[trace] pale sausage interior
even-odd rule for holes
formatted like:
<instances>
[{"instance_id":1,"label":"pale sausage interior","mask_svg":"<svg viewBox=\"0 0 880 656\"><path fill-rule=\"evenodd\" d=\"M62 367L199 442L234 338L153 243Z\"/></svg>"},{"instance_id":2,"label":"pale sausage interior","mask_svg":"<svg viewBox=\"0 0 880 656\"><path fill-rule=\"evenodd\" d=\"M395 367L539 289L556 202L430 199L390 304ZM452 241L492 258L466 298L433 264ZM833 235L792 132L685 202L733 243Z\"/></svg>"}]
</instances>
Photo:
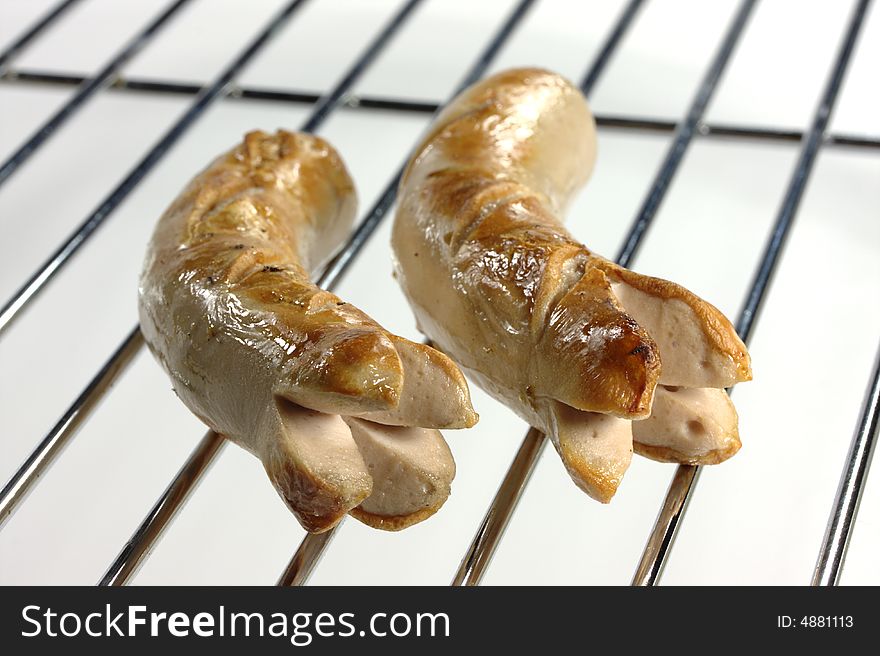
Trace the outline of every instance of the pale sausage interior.
<instances>
[{"instance_id":1,"label":"pale sausage interior","mask_svg":"<svg viewBox=\"0 0 880 656\"><path fill-rule=\"evenodd\" d=\"M730 354L718 348L707 336L707 326L684 301L678 298L665 298L651 295L624 282L614 282L611 286L616 297L629 314L648 331L659 347L662 367L659 383L667 385L700 388L710 387L726 388L739 382L736 364Z\"/></svg>"},{"instance_id":2,"label":"pale sausage interior","mask_svg":"<svg viewBox=\"0 0 880 656\"><path fill-rule=\"evenodd\" d=\"M554 402L551 410L554 423L550 432L550 436L570 475L576 484L591 497L603 503L608 503L615 493L630 463L633 450L632 421L604 414L579 411L559 402Z\"/></svg>"},{"instance_id":3,"label":"pale sausage interior","mask_svg":"<svg viewBox=\"0 0 880 656\"><path fill-rule=\"evenodd\" d=\"M282 399L277 400L277 414L280 424L278 431L265 442L259 454L266 470L276 489L308 531L319 532L332 528L346 513L370 495L373 483L369 470L347 426L340 416L323 413L301 407Z\"/></svg>"},{"instance_id":4,"label":"pale sausage interior","mask_svg":"<svg viewBox=\"0 0 880 656\"><path fill-rule=\"evenodd\" d=\"M633 423L633 436L636 452L660 461L694 464L716 464L734 455L740 448L737 413L728 395L724 390L713 388L678 388L660 385L656 389L652 413L649 418Z\"/></svg>"},{"instance_id":5,"label":"pale sausage interior","mask_svg":"<svg viewBox=\"0 0 880 656\"><path fill-rule=\"evenodd\" d=\"M436 511L447 499L455 472L455 464L448 446L437 430L424 428L388 426L355 418L345 418L373 480L373 492L357 508L356 518L375 527L394 530L410 524L413 516L423 519Z\"/></svg>"},{"instance_id":6,"label":"pale sausage interior","mask_svg":"<svg viewBox=\"0 0 880 656\"><path fill-rule=\"evenodd\" d=\"M388 410L357 414L358 417L383 424L398 426L417 426L427 428L466 428L475 425L479 417L471 408L467 384L459 369L444 355L431 347L413 342L396 336L392 336L403 370L403 380L397 406Z\"/></svg>"}]
</instances>

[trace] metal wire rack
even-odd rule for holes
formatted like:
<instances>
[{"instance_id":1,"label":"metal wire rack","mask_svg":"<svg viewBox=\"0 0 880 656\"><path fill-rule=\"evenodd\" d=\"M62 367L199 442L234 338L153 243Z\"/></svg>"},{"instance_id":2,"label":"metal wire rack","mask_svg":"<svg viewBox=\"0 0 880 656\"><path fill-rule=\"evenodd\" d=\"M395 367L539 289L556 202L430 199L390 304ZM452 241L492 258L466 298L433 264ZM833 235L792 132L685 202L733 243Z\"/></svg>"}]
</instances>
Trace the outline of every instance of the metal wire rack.
<instances>
[{"instance_id":1,"label":"metal wire rack","mask_svg":"<svg viewBox=\"0 0 880 656\"><path fill-rule=\"evenodd\" d=\"M75 87L73 95L0 166L0 188L95 95L119 90L139 94L165 94L192 99L188 109L46 260L0 308L0 338L78 254L97 231L213 103L223 98L243 102L275 101L309 106L311 111L299 130L314 132L338 109L373 109L430 115L441 106L436 103L353 94L357 83L425 0L406 0L373 37L334 87L325 93L236 86L236 77L296 15L307 0L293 0L272 17L210 84L200 86L165 80L122 77L119 70L175 19L190 0L173 0L92 77L14 68L15 57L80 0L64 0L33 25L0 56L0 81L5 84ZM829 120L871 0L860 0L855 4L809 129L802 131L704 122L706 109L755 9L756 0L743 0L721 40L685 115L677 122L650 117L596 116L599 127L671 134L669 149L637 212L616 261L631 267L693 139L719 138L771 142L798 142L800 151L780 207L744 298L735 328L747 343L755 329L821 147L858 149L875 154L880 148L879 139L851 134L828 134ZM0 492L0 525L1 529L133 361L144 341L136 325ZM837 583L867 477L880 420L880 358L878 354L840 482L812 581L819 586ZM133 577L223 448L224 438L210 431L201 440L99 582L103 585L123 585ZM524 493L547 440L533 428L525 436L453 579L453 585L479 584ZM633 585L654 585L659 580L700 475L700 467L679 466L676 471L636 569ZM403 163L318 280L327 289L335 289L393 206ZM460 90L483 76L529 12L538 10L536 0L519 0L499 24L456 88ZM641 12L644 0L629 0L579 83L588 97ZM278 580L279 585L305 584L337 530L305 537Z\"/></svg>"}]
</instances>

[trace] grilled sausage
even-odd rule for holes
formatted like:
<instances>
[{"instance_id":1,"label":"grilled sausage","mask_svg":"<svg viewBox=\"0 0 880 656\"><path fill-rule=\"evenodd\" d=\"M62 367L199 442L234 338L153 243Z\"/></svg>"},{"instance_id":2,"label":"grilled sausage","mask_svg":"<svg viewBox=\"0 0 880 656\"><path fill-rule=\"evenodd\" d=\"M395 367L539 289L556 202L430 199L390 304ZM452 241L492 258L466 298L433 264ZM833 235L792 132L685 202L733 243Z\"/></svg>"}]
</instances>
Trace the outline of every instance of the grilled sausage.
<instances>
[{"instance_id":1,"label":"grilled sausage","mask_svg":"<svg viewBox=\"0 0 880 656\"><path fill-rule=\"evenodd\" d=\"M402 178L392 240L397 277L415 313L421 330L488 392L549 435L576 483L592 496L606 503L614 493L632 455L632 429L592 414L633 421L650 417L656 385L720 389L751 378L749 355L728 320L717 309L676 284L631 272L589 251L566 231L560 219L573 193L585 183L594 165L596 146L594 122L583 95L561 76L535 68L505 71L468 88L443 110L412 158ZM654 447L665 446L652 429L641 433ZM664 460L676 455L674 447L661 453ZM646 456L661 452L642 448Z\"/></svg>"},{"instance_id":2,"label":"grilled sausage","mask_svg":"<svg viewBox=\"0 0 880 656\"><path fill-rule=\"evenodd\" d=\"M260 457L276 489L308 531L326 530L359 504L388 513L394 528L400 528L442 504L454 471L450 452L435 428L463 428L477 422L465 380L457 367L444 354L389 333L359 309L316 286L309 276L336 249L351 229L356 203L353 184L339 155L319 137L280 131L274 135L251 132L240 145L217 159L191 182L160 219L150 242L139 290L140 323L148 346L168 373L178 396L205 424ZM423 459L417 446L407 451L407 463L397 469L387 464L395 449L366 447L384 434L393 443L396 431L378 424L359 440L352 436L351 417L398 426L421 427L415 431L429 448ZM429 474L436 478L435 492L426 495L420 507L416 498L381 504L369 496L388 482L375 480L376 467L400 477L401 484L419 487L409 479Z\"/></svg>"}]
</instances>

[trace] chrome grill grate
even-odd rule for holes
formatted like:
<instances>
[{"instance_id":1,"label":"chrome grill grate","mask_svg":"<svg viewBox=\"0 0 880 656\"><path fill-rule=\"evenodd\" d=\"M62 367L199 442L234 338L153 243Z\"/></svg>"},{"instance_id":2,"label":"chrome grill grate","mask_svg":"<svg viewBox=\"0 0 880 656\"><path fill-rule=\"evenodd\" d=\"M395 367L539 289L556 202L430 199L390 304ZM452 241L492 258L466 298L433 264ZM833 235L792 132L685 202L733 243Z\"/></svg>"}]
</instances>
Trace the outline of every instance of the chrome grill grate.
<instances>
[{"instance_id":1,"label":"chrome grill grate","mask_svg":"<svg viewBox=\"0 0 880 656\"><path fill-rule=\"evenodd\" d=\"M171 80L124 77L120 71L194 0L178 0L169 4L91 78L15 67L15 56L65 15L78 0L58 4L0 56L3 85L48 85L59 88L77 87L74 94L0 166L0 191L21 167L94 96L112 91L191 98L191 105L47 260L25 281L0 310L0 340L16 327L14 321L40 299L40 294L80 254L97 231L203 115L217 102L279 102L312 107L300 130L315 131L338 110L377 110L427 116L439 109L436 103L354 93L358 82L426 0L408 0L395 10L335 86L325 93L236 85L235 79L309 2L296 0L283 6L208 86L192 85ZM877 156L880 138L850 134L827 134L829 120L871 1L855 2L812 123L806 131L704 122L706 110L756 7L756 0L746 0L738 6L687 112L678 123L660 118L597 114L599 127L636 134L671 134L671 143L616 259L630 267L694 138L720 138L748 143L800 143L800 151L780 208L748 288L736 327L746 341L755 328L821 146L855 150ZM0 493L0 527L5 524L142 350L143 339L135 326ZM853 443L847 457L825 541L821 547L814 583L836 584L869 467L878 424L878 371L875 365ZM102 578L102 585L122 585L131 580L221 452L224 439L209 430L196 447ZM480 582L528 485L546 441L533 428L525 436L453 579L454 585L474 585ZM633 584L657 584L698 479L699 467L678 466L637 568ZM318 281L325 288L336 288L393 207L402 164ZM483 76L529 14L541 11L541 2L520 0L498 24L456 89L460 90ZM624 5L580 83L588 97L643 10L643 0L632 0ZM304 584L329 546L338 528L324 535L305 536L278 582L283 585Z\"/></svg>"}]
</instances>

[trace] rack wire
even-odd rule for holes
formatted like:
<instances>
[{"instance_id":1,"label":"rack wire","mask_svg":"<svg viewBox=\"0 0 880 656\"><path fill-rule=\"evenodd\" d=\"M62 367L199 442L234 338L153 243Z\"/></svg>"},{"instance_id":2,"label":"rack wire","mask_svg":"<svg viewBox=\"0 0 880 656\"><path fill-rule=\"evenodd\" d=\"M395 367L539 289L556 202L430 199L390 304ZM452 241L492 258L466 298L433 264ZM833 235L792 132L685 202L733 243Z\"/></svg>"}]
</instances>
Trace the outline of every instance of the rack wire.
<instances>
[{"instance_id":1,"label":"rack wire","mask_svg":"<svg viewBox=\"0 0 880 656\"><path fill-rule=\"evenodd\" d=\"M38 20L27 30L0 54L0 74L6 74L8 63L25 49L29 45L49 28L71 8L82 0L63 0Z\"/></svg>"},{"instance_id":2,"label":"rack wire","mask_svg":"<svg viewBox=\"0 0 880 656\"><path fill-rule=\"evenodd\" d=\"M736 323L736 330L745 343L749 343L773 277L779 264L781 252L793 226L794 220L821 143L821 136L826 128L868 8L869 0L860 0L854 10L832 69L830 77L814 116L810 130L804 135L801 152L797 161L781 207L747 294L743 308ZM677 531L683 519L700 472L700 466L678 466L632 582L638 585L652 585L660 577Z\"/></svg>"},{"instance_id":3,"label":"rack wire","mask_svg":"<svg viewBox=\"0 0 880 656\"><path fill-rule=\"evenodd\" d=\"M805 134L799 130L734 125L701 121L698 126L699 136L703 138L750 140L761 142L799 143ZM387 110L407 113L432 115L438 111L442 103L405 99L349 94L344 98L342 106L351 109ZM116 76L106 90L139 93L146 95L195 96L203 87L185 83ZM312 92L295 90L282 90L236 85L233 81L226 100L257 100L312 105L320 99L320 95ZM594 114L597 127L631 131L638 131L666 134L674 133L678 124L672 121L649 117ZM19 84L48 85L60 87L78 86L92 79L81 76L34 70L15 69L4 78ZM841 133L826 133L822 135L824 147L880 148L880 139L869 136Z\"/></svg>"},{"instance_id":4,"label":"rack wire","mask_svg":"<svg viewBox=\"0 0 880 656\"><path fill-rule=\"evenodd\" d=\"M340 81L326 94L237 86L234 78L295 15L308 0L292 0L273 16L211 83L203 87L167 81L120 77L119 70L168 26L190 0L173 0L91 78L12 68L13 59L79 0L60 2L0 55L0 82L76 86L76 93L0 167L0 187L90 99L105 91L192 96L190 107L97 207L0 309L0 338L15 319L62 270L147 175L214 102L222 98L244 101L280 101L313 106L300 130L314 132L338 109L378 109L425 114L436 113L443 103L354 95L351 90L424 0L406 0L355 59ZM623 266L631 266L693 138L719 138L801 143L801 151L735 327L747 343L756 326L820 147L856 148L872 152L880 148L880 140L859 135L827 134L828 122L871 0L857 1L810 128L805 131L704 123L705 110L750 18L757 0L743 0L705 73L686 115L677 123L649 117L596 116L599 126L672 134L672 142L629 231L616 260ZM135 326L0 492L0 524L1 528L87 420L142 347L143 337ZM880 421L880 355L879 351L812 580L815 585L837 583L870 465ZM102 585L125 585L138 570L226 444L222 437L208 430L101 580ZM525 436L453 580L453 585L479 584L516 509L547 440L533 428ZM657 584L698 479L700 467L679 466L673 478L633 579L635 585ZM402 164L339 252L320 274L318 284L335 289L394 204ZM455 94L481 77L537 1L520 0L492 35L457 87ZM612 27L580 85L588 96L641 10L645 0L630 0ZM279 586L304 584L335 536L335 530L305 537L278 580Z\"/></svg>"}]
</instances>

